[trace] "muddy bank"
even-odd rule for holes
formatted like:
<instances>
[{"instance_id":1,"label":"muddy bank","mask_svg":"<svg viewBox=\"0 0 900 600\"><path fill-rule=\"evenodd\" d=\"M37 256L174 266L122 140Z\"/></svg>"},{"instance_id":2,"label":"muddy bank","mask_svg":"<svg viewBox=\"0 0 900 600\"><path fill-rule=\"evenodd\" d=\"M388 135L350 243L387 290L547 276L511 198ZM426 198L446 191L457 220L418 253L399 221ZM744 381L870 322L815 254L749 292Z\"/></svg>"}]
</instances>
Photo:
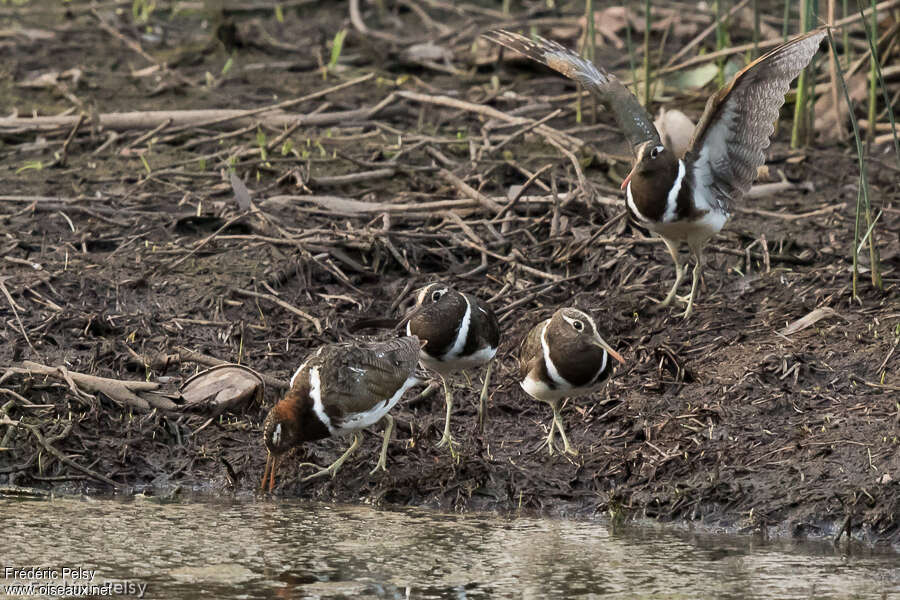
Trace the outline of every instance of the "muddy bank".
<instances>
[{"instance_id":1,"label":"muddy bank","mask_svg":"<svg viewBox=\"0 0 900 600\"><path fill-rule=\"evenodd\" d=\"M487 45L471 55L474 30L509 23L492 12L435 10L454 30L439 37L450 58L411 61L404 53L417 39L387 40L350 28L339 61L324 78L312 56L328 63L328 45L349 14L343 3L298 3L277 19L270 10L228 13L224 20L159 11L139 30L129 27L130 12L83 12L76 2L68 13L27 7L6 21L30 30L7 45L3 97L22 114L57 115L73 107L86 114L200 108L253 110L340 87L283 108L294 115L335 117L296 126L202 122L111 131L90 124L0 128L4 151L0 160L0 277L6 292L0 298L0 485L106 491L182 487L215 493L248 492L258 485L265 459L259 425L280 391L270 384L263 400L217 418L176 410L146 410L58 378L11 371L26 360L117 380L159 382L169 395L201 367L194 353L245 364L284 383L311 348L347 337L346 325L363 315L395 314L411 289L437 278L491 301L504 328L485 434L476 434L477 375L455 381L457 458L435 447L444 419L441 393L419 398L420 386L398 407L386 474L368 475L377 457L380 430L364 436L361 449L334 480L300 484L302 460L326 465L344 450L344 441L311 443L286 462L277 494L337 501L434 506L452 510L536 510L578 516L648 517L729 525L741 530L821 536L846 523L854 537L895 544L900 540L900 207L900 179L894 157L879 150L870 158L871 193L881 214L877 231L884 290L873 289L864 252L859 301L850 301L852 239L857 191L856 155L848 144L818 139L806 150L790 151L787 120L778 128L764 184L787 178L814 190L793 189L747 202L707 250L707 266L695 314L685 323L676 311L655 309L675 276L666 250L627 219L616 184L627 171L626 149L601 110L595 124L575 125L574 89L557 77L515 60L494 66ZM515 384L512 352L528 328L564 303L590 310L626 361L603 391L568 404L562 413L578 457L550 456L542 449L551 410L527 398ZM398 8L380 25L393 36L423 27L420 14ZM708 91L676 94L678 105L696 119ZM525 196L511 203L510 189L542 171ZM226 50L219 40L230 22L240 43ZM150 59L124 45L108 28L142 44ZM229 167L246 183L252 204L232 186ZM550 16L574 27L578 18L572 6ZM573 155L589 184L583 186L572 162L547 137ZM541 119L558 108L561 113L539 127L515 119ZM821 318L807 327L790 326L811 313ZM690 41L686 34L666 40L675 50ZM523 11L523 20L551 17ZM32 80L50 73L47 86Z\"/></svg>"}]
</instances>

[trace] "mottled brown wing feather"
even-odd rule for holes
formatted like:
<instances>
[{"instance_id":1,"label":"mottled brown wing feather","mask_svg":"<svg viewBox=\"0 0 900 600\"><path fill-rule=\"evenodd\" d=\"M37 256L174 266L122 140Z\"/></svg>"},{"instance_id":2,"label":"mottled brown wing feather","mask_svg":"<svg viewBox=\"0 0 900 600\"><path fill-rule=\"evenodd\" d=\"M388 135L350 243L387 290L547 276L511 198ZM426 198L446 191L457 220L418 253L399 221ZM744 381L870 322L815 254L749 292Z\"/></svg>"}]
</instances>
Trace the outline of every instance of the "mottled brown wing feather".
<instances>
[{"instance_id":1,"label":"mottled brown wing feather","mask_svg":"<svg viewBox=\"0 0 900 600\"><path fill-rule=\"evenodd\" d=\"M706 198L726 211L729 203L739 199L750 187L765 159L765 150L769 145L775 122L791 83L810 62L827 32L824 27L792 39L751 63L737 74L729 84L709 99L704 112L694 131L693 137L685 157L687 167L693 170L694 180L699 187L707 190Z\"/></svg>"},{"instance_id":2,"label":"mottled brown wing feather","mask_svg":"<svg viewBox=\"0 0 900 600\"><path fill-rule=\"evenodd\" d=\"M641 144L651 140L656 144L660 144L660 138L651 117L633 94L612 74L557 43L540 37L534 41L522 35L503 30L495 30L482 34L485 38L522 54L553 69L567 77L576 81L596 95L603 105L612 112L618 124L634 151Z\"/></svg>"},{"instance_id":3,"label":"mottled brown wing feather","mask_svg":"<svg viewBox=\"0 0 900 600\"><path fill-rule=\"evenodd\" d=\"M328 403L333 409L329 410L329 415L340 420L344 414L363 412L390 398L413 374L417 364L420 346L417 337L402 337L383 342L367 343L356 342L332 345L310 361L310 368L319 367L323 398L328 398Z\"/></svg>"},{"instance_id":4,"label":"mottled brown wing feather","mask_svg":"<svg viewBox=\"0 0 900 600\"><path fill-rule=\"evenodd\" d=\"M519 370L519 381L522 381L534 367L535 358L542 357L543 353L541 342L541 332L547 321L547 319L534 326L526 335L523 339L520 345L518 358Z\"/></svg>"}]
</instances>

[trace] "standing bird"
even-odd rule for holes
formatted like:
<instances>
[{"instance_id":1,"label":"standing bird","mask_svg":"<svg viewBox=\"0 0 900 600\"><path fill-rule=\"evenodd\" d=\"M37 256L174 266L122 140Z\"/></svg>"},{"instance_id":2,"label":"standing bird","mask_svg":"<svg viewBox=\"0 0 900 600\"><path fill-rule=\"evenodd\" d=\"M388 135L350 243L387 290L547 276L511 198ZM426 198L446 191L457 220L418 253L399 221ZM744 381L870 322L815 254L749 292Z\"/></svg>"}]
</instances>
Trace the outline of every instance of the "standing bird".
<instances>
[{"instance_id":1,"label":"standing bird","mask_svg":"<svg viewBox=\"0 0 900 600\"><path fill-rule=\"evenodd\" d=\"M777 117L791 82L808 65L826 34L826 28L819 28L788 41L746 66L729 83L710 98L693 134L692 140L682 159L664 146L649 114L614 75L556 43L539 37L534 41L518 34L500 30L487 33L485 37L543 64L578 82L593 93L611 111L631 146L635 159L634 166L621 185L627 196L627 206L635 219L663 239L675 263L676 282L661 304L666 307L673 299L685 273L677 255L680 244L686 242L695 260L692 285L684 317L691 314L703 261L702 249L709 239L720 231L730 217L730 206L747 192L764 160Z\"/></svg>"},{"instance_id":2,"label":"standing bird","mask_svg":"<svg viewBox=\"0 0 900 600\"><path fill-rule=\"evenodd\" d=\"M417 297L416 305L407 321L406 334L416 336L425 343L420 352L420 361L423 366L438 373L441 377L445 393L446 413L444 432L437 446L452 445L450 423L453 400L447 379L451 374L487 364L479 405L479 424L483 429L487 392L490 378L492 361L499 345L500 331L497 318L489 306L474 296L460 292L445 284L433 283L421 289Z\"/></svg>"},{"instance_id":3,"label":"standing bird","mask_svg":"<svg viewBox=\"0 0 900 600\"><path fill-rule=\"evenodd\" d=\"M591 316L576 308L560 308L549 318L535 325L524 338L519 349L519 384L531 397L549 404L554 413L546 443L552 455L554 451L554 435L557 428L561 435L566 453L576 455L577 451L570 445L563 427L558 402L563 398L588 393L603 383L612 371L611 357L623 364L625 360L601 337Z\"/></svg>"},{"instance_id":4,"label":"standing bird","mask_svg":"<svg viewBox=\"0 0 900 600\"><path fill-rule=\"evenodd\" d=\"M401 337L382 342L350 342L322 346L299 367L292 378L290 388L284 398L271 409L263 424L264 443L269 453L260 489L266 489L267 478L269 492L274 488L277 463L282 455L300 442L313 441L336 435L354 434L353 442L347 451L332 464L303 479L303 481L328 474L333 477L359 444L358 431L383 419L386 423L379 461L370 474L379 469L386 470L387 447L393 427L393 419L388 413L408 388L418 382L414 375L420 347L420 341L414 337Z\"/></svg>"}]
</instances>

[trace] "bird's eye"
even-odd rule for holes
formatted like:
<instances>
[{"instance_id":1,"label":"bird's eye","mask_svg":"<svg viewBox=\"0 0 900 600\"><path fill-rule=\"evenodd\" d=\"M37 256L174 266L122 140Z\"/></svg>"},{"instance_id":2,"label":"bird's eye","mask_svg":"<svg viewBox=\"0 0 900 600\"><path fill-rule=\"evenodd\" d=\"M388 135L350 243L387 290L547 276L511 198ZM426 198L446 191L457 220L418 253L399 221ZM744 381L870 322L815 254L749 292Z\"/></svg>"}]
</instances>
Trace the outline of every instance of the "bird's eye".
<instances>
[{"instance_id":1,"label":"bird's eye","mask_svg":"<svg viewBox=\"0 0 900 600\"><path fill-rule=\"evenodd\" d=\"M653 148L652 148L650 152L650 158L653 159L657 158L657 157L663 149L663 147L661 146L657 146Z\"/></svg>"},{"instance_id":2,"label":"bird's eye","mask_svg":"<svg viewBox=\"0 0 900 600\"><path fill-rule=\"evenodd\" d=\"M431 298L433 302L436 302L445 294L446 290L437 290L432 293Z\"/></svg>"},{"instance_id":3,"label":"bird's eye","mask_svg":"<svg viewBox=\"0 0 900 600\"><path fill-rule=\"evenodd\" d=\"M580 332L584 330L584 325L582 321L578 320L575 320L571 322L573 327L576 331Z\"/></svg>"}]
</instances>

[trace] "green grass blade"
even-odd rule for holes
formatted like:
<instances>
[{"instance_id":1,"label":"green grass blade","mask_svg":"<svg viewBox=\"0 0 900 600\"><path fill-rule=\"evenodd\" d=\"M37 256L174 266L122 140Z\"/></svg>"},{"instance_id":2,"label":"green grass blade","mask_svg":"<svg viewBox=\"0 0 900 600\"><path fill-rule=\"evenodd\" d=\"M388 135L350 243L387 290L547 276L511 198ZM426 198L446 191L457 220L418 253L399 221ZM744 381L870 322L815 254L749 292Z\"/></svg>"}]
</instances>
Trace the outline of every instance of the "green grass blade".
<instances>
[{"instance_id":1,"label":"green grass blade","mask_svg":"<svg viewBox=\"0 0 900 600\"><path fill-rule=\"evenodd\" d=\"M858 255L857 250L860 239L859 227L860 223L860 212L864 205L867 215L870 215L870 207L869 190L864 151L858 125L844 75L844 70L837 60L837 71L848 109L849 115L853 129L858 158L860 190L858 197L856 213L856 221L852 251L853 267L853 277L852 294L854 299L858 299ZM874 242L874 228L868 241L870 250L871 266L873 285L881 290L881 277ZM836 46L830 28L828 34L829 43L833 52L837 53ZM869 225L873 224L869 219Z\"/></svg>"},{"instance_id":2,"label":"green grass blade","mask_svg":"<svg viewBox=\"0 0 900 600\"><path fill-rule=\"evenodd\" d=\"M900 164L900 139L898 139L898 133L892 104L890 100L881 69L875 38L877 34L875 28L870 28L863 14L861 4L859 7L862 18L862 22L866 31L866 38L869 45L871 60L871 68L870 77L874 74L881 89L883 99L892 129L895 153L899 166ZM873 107L875 102L874 95L874 81L872 81L870 91L872 92L870 96L870 128L874 136L875 123L873 116ZM873 7L873 22L875 12Z\"/></svg>"}]
</instances>

